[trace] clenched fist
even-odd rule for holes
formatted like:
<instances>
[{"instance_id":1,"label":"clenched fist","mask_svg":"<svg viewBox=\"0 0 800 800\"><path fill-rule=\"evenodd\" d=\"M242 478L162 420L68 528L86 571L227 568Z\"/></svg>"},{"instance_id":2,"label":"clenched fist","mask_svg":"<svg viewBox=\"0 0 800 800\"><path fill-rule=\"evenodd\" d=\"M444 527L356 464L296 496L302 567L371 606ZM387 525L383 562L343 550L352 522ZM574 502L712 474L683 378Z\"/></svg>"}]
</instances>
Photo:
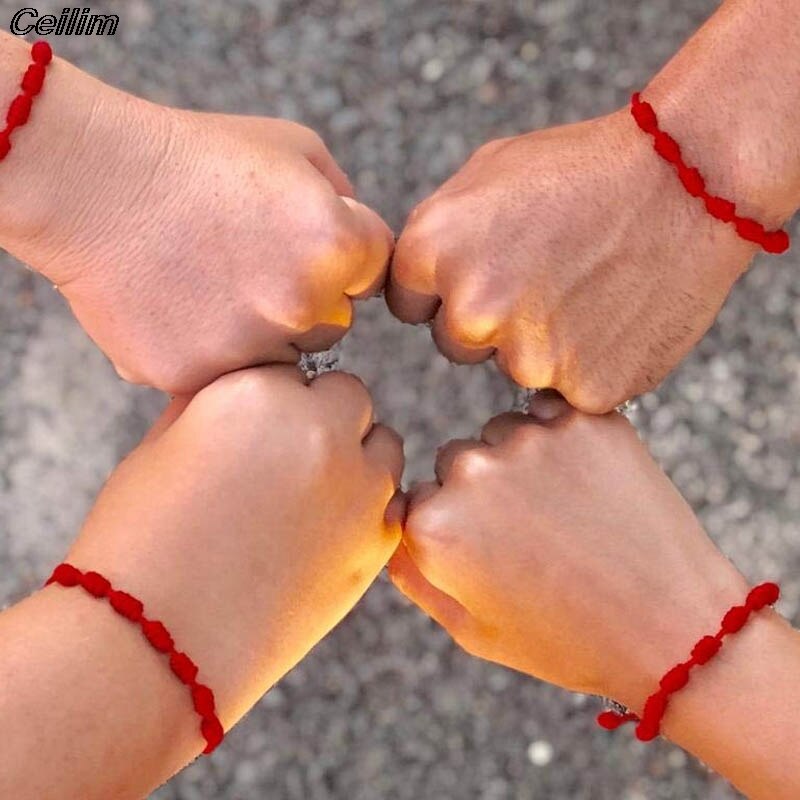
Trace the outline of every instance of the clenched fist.
<instances>
[{"instance_id":1,"label":"clenched fist","mask_svg":"<svg viewBox=\"0 0 800 800\"><path fill-rule=\"evenodd\" d=\"M751 259L756 248L738 238L732 228L708 217L701 203L688 196L671 168L653 152L650 139L637 128L626 109L606 117L490 143L479 149L462 169L413 212L396 248L388 297L392 310L402 321L421 322L434 316L433 335L442 352L456 362L476 362L494 355L500 367L522 386L557 388L575 406L588 412L604 412L635 395L651 389L679 362L710 326L732 285ZM732 181L741 195L745 190Z\"/></svg>"},{"instance_id":2,"label":"clenched fist","mask_svg":"<svg viewBox=\"0 0 800 800\"><path fill-rule=\"evenodd\" d=\"M504 414L486 424L480 441L454 441L440 450L436 468L438 482L422 485L413 492L402 545L390 562L391 577L398 588L441 624L468 652L570 689L614 697L638 714L666 671L687 657L700 637L717 632L723 613L746 598L749 583L713 544L690 509L652 459L631 426L621 415L586 416L548 392L534 397L530 415ZM791 734L800 706L796 677L800 668L800 635L773 609L763 609L735 637L727 637L719 656L702 668L693 669L688 685L671 698L662 726L663 733L731 780L746 796L762 800L792 800L800 795L800 770L794 767L798 738Z\"/></svg>"},{"instance_id":3,"label":"clenched fist","mask_svg":"<svg viewBox=\"0 0 800 800\"><path fill-rule=\"evenodd\" d=\"M282 120L197 113L156 106L102 84L59 59L54 60L28 126L16 136L11 154L4 162L0 244L58 285L85 329L125 378L175 393L195 392L222 374L243 367L273 362L296 362L300 350L326 349L348 329L352 318L352 299L380 290L394 238L379 216L353 199L350 184L318 136L302 126ZM18 68L9 66L9 77L24 71L28 48L21 46ZM0 106L13 95L15 85L0 86Z\"/></svg>"},{"instance_id":4,"label":"clenched fist","mask_svg":"<svg viewBox=\"0 0 800 800\"><path fill-rule=\"evenodd\" d=\"M402 500L394 499L404 464L400 437L374 421L370 397L359 380L341 373L325 375L308 384L298 369L283 365L241 371L223 377L191 398L175 399L141 445L112 473L67 560L80 568L96 570L144 601L148 617L161 620L200 669L200 679L213 688L219 719L227 730L352 609L397 547L401 534ZM3 751L0 796L31 800L65 798L133 800L147 796L206 746L188 693L137 630L87 594L51 585L0 617L0 720L16 723L13 739Z\"/></svg>"},{"instance_id":5,"label":"clenched fist","mask_svg":"<svg viewBox=\"0 0 800 800\"><path fill-rule=\"evenodd\" d=\"M746 582L710 541L687 505L649 455L630 423L616 412L598 418L570 409L563 400L545 393L533 399L531 416L509 412L487 423L480 441L457 440L440 449L436 467L438 483L421 485L413 494L405 528L405 547L392 559L392 577L399 588L442 624L470 652L569 689L614 697L637 709L673 659L689 649L705 630L712 629L724 611L746 594Z\"/></svg>"}]
</instances>

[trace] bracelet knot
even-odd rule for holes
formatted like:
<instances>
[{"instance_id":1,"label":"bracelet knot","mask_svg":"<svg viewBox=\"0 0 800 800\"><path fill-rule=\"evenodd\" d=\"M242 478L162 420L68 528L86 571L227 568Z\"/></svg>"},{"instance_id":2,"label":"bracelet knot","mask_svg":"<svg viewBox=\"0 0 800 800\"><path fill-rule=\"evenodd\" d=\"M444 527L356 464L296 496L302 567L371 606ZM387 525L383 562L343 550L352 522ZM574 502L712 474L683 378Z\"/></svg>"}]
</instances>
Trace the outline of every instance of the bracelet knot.
<instances>
[{"instance_id":1,"label":"bracelet knot","mask_svg":"<svg viewBox=\"0 0 800 800\"><path fill-rule=\"evenodd\" d=\"M735 204L723 198L711 195L706 189L706 181L698 169L690 166L684 161L679 144L674 138L660 128L656 113L650 104L641 99L640 92L635 92L631 100L631 113L639 128L644 132L653 137L653 147L660 157L676 168L679 180L689 195L703 200L707 212L713 217L723 222L733 224L737 233L742 239L757 244L767 253L778 254L785 252L790 246L789 236L784 230L767 231L762 224L753 219L737 216Z\"/></svg>"},{"instance_id":2,"label":"bracelet knot","mask_svg":"<svg viewBox=\"0 0 800 800\"><path fill-rule=\"evenodd\" d=\"M622 713L610 710L601 713L596 717L597 724L607 730L613 730L628 722L637 722L635 734L640 741L650 741L659 735L661 722L669 703L670 696L688 685L692 668L705 665L719 652L725 636L737 633L747 622L751 614L775 603L779 599L780 589L776 583L762 583L749 591L744 605L733 606L724 615L717 635L705 635L692 648L690 661L680 663L668 670L659 681L659 689L646 699L641 718L632 712Z\"/></svg>"}]
</instances>

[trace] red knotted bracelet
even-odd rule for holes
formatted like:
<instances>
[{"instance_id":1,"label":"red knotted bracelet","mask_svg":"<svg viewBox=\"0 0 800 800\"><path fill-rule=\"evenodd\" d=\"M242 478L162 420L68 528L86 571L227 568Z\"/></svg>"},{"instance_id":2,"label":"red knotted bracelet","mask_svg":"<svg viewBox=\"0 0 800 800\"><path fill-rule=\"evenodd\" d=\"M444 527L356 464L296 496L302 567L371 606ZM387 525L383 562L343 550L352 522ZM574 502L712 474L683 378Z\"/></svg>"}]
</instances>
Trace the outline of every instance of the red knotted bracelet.
<instances>
[{"instance_id":1,"label":"red knotted bracelet","mask_svg":"<svg viewBox=\"0 0 800 800\"><path fill-rule=\"evenodd\" d=\"M735 204L727 199L713 195L706 191L705 180L698 169L687 165L683 159L679 145L670 135L660 129L655 111L650 104L642 100L638 92L632 95L631 113L640 129L653 137L655 150L662 158L675 167L679 178L689 195L703 200L706 209L711 216L723 222L732 224L740 237L761 246L766 252L776 254L783 253L788 249L790 242L787 232L781 230L767 231L762 224L755 220L737 215Z\"/></svg>"},{"instance_id":2,"label":"red knotted bracelet","mask_svg":"<svg viewBox=\"0 0 800 800\"><path fill-rule=\"evenodd\" d=\"M600 726L608 730L613 730L628 722L638 722L636 729L636 737L642 741L649 741L659 735L661 721L666 711L670 695L684 688L688 684L691 668L707 664L720 650L724 637L739 632L747 622L751 614L773 604L778 600L780 592L779 587L774 583L764 583L753 588L748 594L744 605L732 607L722 619L719 632L712 636L705 636L697 642L691 652L691 657L688 661L680 663L668 671L659 681L659 689L647 698L641 719L634 713L619 713L615 711L605 711L598 715L597 721Z\"/></svg>"},{"instance_id":3,"label":"red knotted bracelet","mask_svg":"<svg viewBox=\"0 0 800 800\"><path fill-rule=\"evenodd\" d=\"M201 733L207 744L202 753L209 754L214 751L224 738L224 730L216 714L214 694L208 686L197 682L198 668L186 654L177 650L172 637L162 622L145 618L143 603L126 592L114 590L108 579L94 571L83 572L68 563L61 563L55 570L45 585L56 583L64 587L81 587L95 598L108 600L113 610L126 619L139 626L144 636L154 649L169 658L169 666L178 679L190 689L194 709L201 718Z\"/></svg>"},{"instance_id":4,"label":"red knotted bracelet","mask_svg":"<svg viewBox=\"0 0 800 800\"><path fill-rule=\"evenodd\" d=\"M10 105L6 117L6 126L0 133L0 162L6 157L11 149L11 134L17 128L26 124L30 116L34 98L41 92L45 79L47 65L52 61L52 51L50 46L47 42L39 41L32 46L31 53L32 62L26 71L20 83L21 91L14 99Z\"/></svg>"}]
</instances>

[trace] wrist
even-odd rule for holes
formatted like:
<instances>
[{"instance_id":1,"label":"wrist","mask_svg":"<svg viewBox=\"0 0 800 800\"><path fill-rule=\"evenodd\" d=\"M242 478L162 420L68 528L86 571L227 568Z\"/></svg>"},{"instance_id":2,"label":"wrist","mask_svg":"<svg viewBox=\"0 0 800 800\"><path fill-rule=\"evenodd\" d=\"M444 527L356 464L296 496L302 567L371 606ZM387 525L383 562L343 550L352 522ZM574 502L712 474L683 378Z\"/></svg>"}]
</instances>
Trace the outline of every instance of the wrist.
<instances>
[{"instance_id":1,"label":"wrist","mask_svg":"<svg viewBox=\"0 0 800 800\"><path fill-rule=\"evenodd\" d=\"M112 229L112 214L123 206L128 197L135 196L150 170L142 168L153 147L169 128L167 110L112 88L56 56L48 68L45 87L37 98L28 124L14 134L12 150L1 166L3 179L0 183L0 245L55 283L64 284L77 277L78 266L104 231ZM30 47L19 41L4 51L10 78L3 84L0 101L7 108L29 61ZM109 181L109 175L128 175L123 181Z\"/></svg>"},{"instance_id":2,"label":"wrist","mask_svg":"<svg viewBox=\"0 0 800 800\"><path fill-rule=\"evenodd\" d=\"M4 656L0 665L0 717L14 723L13 735L6 737L0 781L0 797L51 797L57 784L60 797L129 798L145 796L199 753L203 742L193 722L194 713L182 687L159 662L158 654L141 644L141 634L112 611L80 589L48 586L0 615ZM71 758L64 759L66 741Z\"/></svg>"},{"instance_id":3,"label":"wrist","mask_svg":"<svg viewBox=\"0 0 800 800\"><path fill-rule=\"evenodd\" d=\"M800 796L800 773L793 759L796 741L792 733L800 702L796 679L800 656L800 636L774 609L766 608L754 615L740 632L727 638L718 655L704 667L694 670L689 684L672 698L662 726L664 734L672 741L688 750L727 778L748 797L787 800Z\"/></svg>"},{"instance_id":4,"label":"wrist","mask_svg":"<svg viewBox=\"0 0 800 800\"><path fill-rule=\"evenodd\" d=\"M767 228L779 227L800 207L800 162L796 145L796 133L800 120L800 89L798 60L792 55L799 27L797 16L790 4L771 4L726 3L642 91L642 98L653 105L663 129L677 140L689 165L696 166L707 179L709 190L736 203L741 213L759 220Z\"/></svg>"},{"instance_id":5,"label":"wrist","mask_svg":"<svg viewBox=\"0 0 800 800\"><path fill-rule=\"evenodd\" d=\"M642 92L642 97L653 106L658 116L660 127L678 142L686 162L700 170L711 193L736 203L738 213L756 219L769 229L779 228L794 213L800 200L798 189L800 175L791 175L796 166L790 150L775 147L773 139L763 136L768 124L737 107L723 106L722 110L709 100L706 93L695 93L695 87L657 78Z\"/></svg>"},{"instance_id":6,"label":"wrist","mask_svg":"<svg viewBox=\"0 0 800 800\"><path fill-rule=\"evenodd\" d=\"M715 559L697 559L704 568L695 570L687 569L666 584L674 591L658 596L658 592L654 587L649 605L651 613L633 639L625 670L614 676L615 682L607 694L625 705L641 716L646 699L658 689L660 680L666 672L678 663L687 661L695 644L704 636L713 635L719 630L721 619L732 606L744 604L749 588L745 579L718 551L714 551ZM692 670L692 676L704 670L705 666ZM647 602L643 599L640 608L647 608Z\"/></svg>"}]
</instances>

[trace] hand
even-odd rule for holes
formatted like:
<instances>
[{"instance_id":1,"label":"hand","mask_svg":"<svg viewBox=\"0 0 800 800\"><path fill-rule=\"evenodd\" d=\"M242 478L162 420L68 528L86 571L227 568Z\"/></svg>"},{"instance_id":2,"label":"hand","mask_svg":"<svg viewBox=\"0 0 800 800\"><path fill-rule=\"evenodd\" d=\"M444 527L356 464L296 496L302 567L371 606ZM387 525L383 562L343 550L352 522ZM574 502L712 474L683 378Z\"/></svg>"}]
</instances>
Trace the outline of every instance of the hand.
<instances>
[{"instance_id":1,"label":"hand","mask_svg":"<svg viewBox=\"0 0 800 800\"><path fill-rule=\"evenodd\" d=\"M494 355L500 367L522 386L557 388L575 406L587 412L607 412L622 401L652 388L679 362L710 326L732 285L753 256L754 247L738 238L731 228L708 217L701 203L688 196L671 168L652 151L651 140L638 129L626 109L608 117L492 142L481 148L460 171L414 211L397 245L387 297L393 312L404 321L419 322L434 316L433 335L443 353L456 362L476 362ZM739 185L731 193L748 196Z\"/></svg>"},{"instance_id":2,"label":"hand","mask_svg":"<svg viewBox=\"0 0 800 800\"><path fill-rule=\"evenodd\" d=\"M438 483L423 485L412 497L402 547L391 561L391 578L400 590L442 624L467 651L572 690L611 696L639 711L663 673L687 654L702 635L715 631L725 610L744 599L748 588L743 578L708 539L690 509L651 458L630 424L620 414L592 417L565 408L563 401L546 394L535 399L531 416L505 413L485 426L481 442L455 441L440 450L437 462Z\"/></svg>"},{"instance_id":3,"label":"hand","mask_svg":"<svg viewBox=\"0 0 800 800\"><path fill-rule=\"evenodd\" d=\"M401 510L392 501L403 467L402 445L394 432L373 423L371 400L359 380L341 373L326 374L307 385L296 368L277 366L230 374L200 392L192 401L174 401L140 447L116 470L100 496L68 558L81 569L95 569L142 600L150 614L166 623L178 644L200 665L201 679L213 688L226 730L349 612L388 560L399 542ZM203 745L188 707L184 729L192 735L196 754Z\"/></svg>"},{"instance_id":4,"label":"hand","mask_svg":"<svg viewBox=\"0 0 800 800\"><path fill-rule=\"evenodd\" d=\"M196 113L157 106L111 89L56 58L48 74L46 90L37 101L36 118L16 140L4 181L10 212L0 225L3 246L59 286L83 326L125 378L178 394L195 392L225 372L253 365L297 361L298 351L326 349L345 333L352 320L352 299L380 291L394 236L379 216L353 199L350 184L318 136L302 126L283 120Z\"/></svg>"}]
</instances>

